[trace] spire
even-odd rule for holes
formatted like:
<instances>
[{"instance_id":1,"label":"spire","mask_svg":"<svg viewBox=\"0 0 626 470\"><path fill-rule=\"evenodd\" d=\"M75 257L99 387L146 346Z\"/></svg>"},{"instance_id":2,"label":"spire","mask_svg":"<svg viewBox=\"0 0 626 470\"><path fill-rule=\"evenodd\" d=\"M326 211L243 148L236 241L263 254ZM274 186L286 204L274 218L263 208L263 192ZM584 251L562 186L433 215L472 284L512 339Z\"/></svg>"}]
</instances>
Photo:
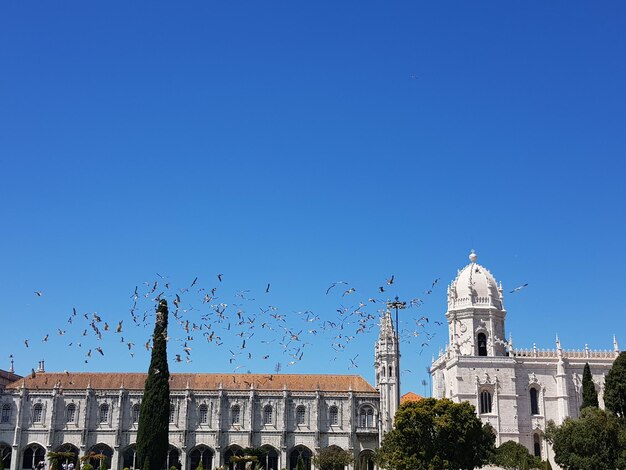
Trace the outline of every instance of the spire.
<instances>
[{"instance_id":1,"label":"spire","mask_svg":"<svg viewBox=\"0 0 626 470\"><path fill-rule=\"evenodd\" d=\"M617 354L619 354L620 351L619 348L616 338L615 334L613 337L613 342L614 352Z\"/></svg>"},{"instance_id":2,"label":"spire","mask_svg":"<svg viewBox=\"0 0 626 470\"><path fill-rule=\"evenodd\" d=\"M394 338L394 327L393 322L391 317L391 313L389 309L387 309L381 318L379 339L388 338Z\"/></svg>"},{"instance_id":3,"label":"spire","mask_svg":"<svg viewBox=\"0 0 626 470\"><path fill-rule=\"evenodd\" d=\"M10 366L9 371L10 373L14 373L14 359L12 354L11 353L9 357L10 359Z\"/></svg>"},{"instance_id":4,"label":"spire","mask_svg":"<svg viewBox=\"0 0 626 470\"><path fill-rule=\"evenodd\" d=\"M469 258L471 262L471 263L475 263L477 259L477 255L474 249L473 249L470 251Z\"/></svg>"}]
</instances>

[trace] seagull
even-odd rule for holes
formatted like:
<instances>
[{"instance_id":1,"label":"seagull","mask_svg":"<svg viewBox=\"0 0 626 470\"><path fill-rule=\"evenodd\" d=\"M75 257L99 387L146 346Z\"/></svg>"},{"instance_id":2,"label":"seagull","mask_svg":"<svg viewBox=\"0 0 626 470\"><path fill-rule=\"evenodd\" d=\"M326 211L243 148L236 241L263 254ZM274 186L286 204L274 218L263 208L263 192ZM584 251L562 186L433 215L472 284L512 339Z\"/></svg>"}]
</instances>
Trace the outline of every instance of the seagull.
<instances>
[{"instance_id":1,"label":"seagull","mask_svg":"<svg viewBox=\"0 0 626 470\"><path fill-rule=\"evenodd\" d=\"M221 281L222 283L222 278L223 274L222 273L219 273L218 272L217 277L220 283Z\"/></svg>"},{"instance_id":2,"label":"seagull","mask_svg":"<svg viewBox=\"0 0 626 470\"><path fill-rule=\"evenodd\" d=\"M326 294L328 294L330 290L334 287L339 284L347 284L347 282L343 281L339 281L332 283L332 285L326 290Z\"/></svg>"},{"instance_id":3,"label":"seagull","mask_svg":"<svg viewBox=\"0 0 626 470\"><path fill-rule=\"evenodd\" d=\"M268 283L266 289L265 288L265 293L269 293L270 289L270 283Z\"/></svg>"},{"instance_id":4,"label":"seagull","mask_svg":"<svg viewBox=\"0 0 626 470\"><path fill-rule=\"evenodd\" d=\"M386 281L388 285L392 285L394 281L395 275L393 275L388 279L386 280L388 281Z\"/></svg>"},{"instance_id":5,"label":"seagull","mask_svg":"<svg viewBox=\"0 0 626 470\"><path fill-rule=\"evenodd\" d=\"M350 294L356 291L356 289L354 288L349 288L348 290L344 291L345 292L341 295L344 296Z\"/></svg>"},{"instance_id":6,"label":"seagull","mask_svg":"<svg viewBox=\"0 0 626 470\"><path fill-rule=\"evenodd\" d=\"M35 292L36 296L40 297L44 294L43 293L42 291L35 291L34 294Z\"/></svg>"},{"instance_id":7,"label":"seagull","mask_svg":"<svg viewBox=\"0 0 626 470\"><path fill-rule=\"evenodd\" d=\"M530 284L526 283L522 285L517 287L510 291L510 293L515 293L520 291L529 285Z\"/></svg>"},{"instance_id":8,"label":"seagull","mask_svg":"<svg viewBox=\"0 0 626 470\"><path fill-rule=\"evenodd\" d=\"M24 341L25 346L28 348L29 346L29 341L30 340L26 339Z\"/></svg>"}]
</instances>

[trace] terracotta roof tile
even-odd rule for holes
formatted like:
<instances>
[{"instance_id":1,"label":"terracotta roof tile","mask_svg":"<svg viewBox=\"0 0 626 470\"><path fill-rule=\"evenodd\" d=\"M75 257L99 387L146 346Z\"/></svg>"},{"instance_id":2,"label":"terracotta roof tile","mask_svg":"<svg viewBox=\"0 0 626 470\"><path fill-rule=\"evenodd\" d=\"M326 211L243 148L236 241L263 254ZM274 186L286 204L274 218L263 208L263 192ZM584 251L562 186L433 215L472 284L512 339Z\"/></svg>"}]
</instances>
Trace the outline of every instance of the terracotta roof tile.
<instances>
[{"instance_id":1,"label":"terracotta roof tile","mask_svg":"<svg viewBox=\"0 0 626 470\"><path fill-rule=\"evenodd\" d=\"M423 397L420 396L413 392L409 392L401 396L400 401L401 404L405 402L412 402L421 400Z\"/></svg>"},{"instance_id":2,"label":"terracotta roof tile","mask_svg":"<svg viewBox=\"0 0 626 470\"><path fill-rule=\"evenodd\" d=\"M188 387L192 390L217 390L221 387L225 390L249 390L253 384L256 390L278 391L286 388L291 391L309 391L346 392L350 390L357 392L376 392L375 388L370 385L363 377L357 375L287 374L213 374L173 373L170 379L170 390L184 390ZM6 389L19 389L23 385L28 389L52 389L57 385L66 390L86 389L89 385L92 389L108 390L124 388L128 390L143 390L147 373L49 373L36 373L35 377L28 376L7 385Z\"/></svg>"}]
</instances>

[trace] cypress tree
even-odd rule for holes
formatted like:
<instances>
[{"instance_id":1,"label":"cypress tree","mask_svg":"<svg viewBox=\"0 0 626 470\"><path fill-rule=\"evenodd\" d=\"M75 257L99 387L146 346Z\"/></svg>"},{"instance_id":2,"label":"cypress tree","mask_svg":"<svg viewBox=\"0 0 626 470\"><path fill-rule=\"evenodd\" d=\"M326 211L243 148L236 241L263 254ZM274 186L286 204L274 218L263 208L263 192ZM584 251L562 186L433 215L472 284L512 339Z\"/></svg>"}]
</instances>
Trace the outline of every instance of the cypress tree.
<instances>
[{"instance_id":1,"label":"cypress tree","mask_svg":"<svg viewBox=\"0 0 626 470\"><path fill-rule=\"evenodd\" d=\"M604 401L607 409L618 416L623 418L626 417L626 352L622 352L615 360L605 379L605 384Z\"/></svg>"},{"instance_id":2,"label":"cypress tree","mask_svg":"<svg viewBox=\"0 0 626 470\"><path fill-rule=\"evenodd\" d=\"M166 300L160 300L157 308L154 332L152 340L153 344L150 364L147 379L145 383L139 418L137 440L136 446L138 467L142 470L160 470L165 467L169 445L168 435L169 429L170 400L169 393L169 375L166 346L167 338L168 310Z\"/></svg>"},{"instance_id":3,"label":"cypress tree","mask_svg":"<svg viewBox=\"0 0 626 470\"><path fill-rule=\"evenodd\" d=\"M592 377L589 364L587 362L584 367L582 383L582 395L583 401L581 406L581 410L587 407L594 407L598 408L599 406L597 393Z\"/></svg>"}]
</instances>

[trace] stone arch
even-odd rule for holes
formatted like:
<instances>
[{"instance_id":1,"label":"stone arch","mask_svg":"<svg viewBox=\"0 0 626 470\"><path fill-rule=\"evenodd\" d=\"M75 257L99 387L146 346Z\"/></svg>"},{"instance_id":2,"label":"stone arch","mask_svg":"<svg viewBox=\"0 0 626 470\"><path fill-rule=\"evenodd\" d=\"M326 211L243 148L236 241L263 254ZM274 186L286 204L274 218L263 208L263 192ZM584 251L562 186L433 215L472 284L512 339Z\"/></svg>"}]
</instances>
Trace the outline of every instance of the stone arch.
<instances>
[{"instance_id":1,"label":"stone arch","mask_svg":"<svg viewBox=\"0 0 626 470\"><path fill-rule=\"evenodd\" d=\"M224 451L224 464L228 470L245 470L245 462L231 462L231 458L237 456L243 456L243 449L240 445L232 444Z\"/></svg>"},{"instance_id":2,"label":"stone arch","mask_svg":"<svg viewBox=\"0 0 626 470\"><path fill-rule=\"evenodd\" d=\"M122 458L122 468L128 468L134 470L137 466L137 460L136 445L137 444L133 443L124 448L121 452Z\"/></svg>"},{"instance_id":3,"label":"stone arch","mask_svg":"<svg viewBox=\"0 0 626 470\"><path fill-rule=\"evenodd\" d=\"M271 445L267 444L260 447L266 452L266 453L263 459L262 465L265 470L279 470L279 451Z\"/></svg>"},{"instance_id":4,"label":"stone arch","mask_svg":"<svg viewBox=\"0 0 626 470\"><path fill-rule=\"evenodd\" d=\"M29 443L24 449L22 455L22 469L34 469L39 462L44 461L45 463L46 452L44 447L38 443Z\"/></svg>"},{"instance_id":5,"label":"stone arch","mask_svg":"<svg viewBox=\"0 0 626 470\"><path fill-rule=\"evenodd\" d=\"M12 446L7 443L0 441L0 460L2 460L5 470L9 470L11 466Z\"/></svg>"},{"instance_id":6,"label":"stone arch","mask_svg":"<svg viewBox=\"0 0 626 470\"><path fill-rule=\"evenodd\" d=\"M100 462L104 455L106 459L107 468L111 468L111 465L114 451L110 446L104 443L98 443L93 446L88 450L87 454L88 458L87 461L95 468L99 468Z\"/></svg>"},{"instance_id":7,"label":"stone arch","mask_svg":"<svg viewBox=\"0 0 626 470\"><path fill-rule=\"evenodd\" d=\"M358 426L364 428L370 428L376 426L376 410L374 406L370 403L364 403L359 406L358 411Z\"/></svg>"},{"instance_id":8,"label":"stone arch","mask_svg":"<svg viewBox=\"0 0 626 470\"><path fill-rule=\"evenodd\" d=\"M299 460L302 460L304 464L306 470L311 470L311 466L312 454L311 450L307 447L303 445L298 445L293 447L289 454L289 470L296 470L297 465Z\"/></svg>"},{"instance_id":9,"label":"stone arch","mask_svg":"<svg viewBox=\"0 0 626 470\"><path fill-rule=\"evenodd\" d=\"M199 465L201 461L204 469L213 469L213 462L215 453L213 449L204 444L200 444L191 449L189 453L189 458L190 470L195 470Z\"/></svg>"},{"instance_id":10,"label":"stone arch","mask_svg":"<svg viewBox=\"0 0 626 470\"><path fill-rule=\"evenodd\" d=\"M374 451L370 449L366 449L361 451L358 457L358 468L362 470L375 470L374 457Z\"/></svg>"},{"instance_id":11,"label":"stone arch","mask_svg":"<svg viewBox=\"0 0 626 470\"><path fill-rule=\"evenodd\" d=\"M476 335L476 355L481 356L488 356L488 349L487 344L488 338L487 331L481 328Z\"/></svg>"},{"instance_id":12,"label":"stone arch","mask_svg":"<svg viewBox=\"0 0 626 470\"><path fill-rule=\"evenodd\" d=\"M67 463L65 464L73 463L76 470L79 466L79 462L80 452L78 447L73 444L69 443L64 443L56 448L55 452L72 453L74 454L74 456L65 458L62 463Z\"/></svg>"},{"instance_id":13,"label":"stone arch","mask_svg":"<svg viewBox=\"0 0 626 470\"><path fill-rule=\"evenodd\" d=\"M169 447L166 460L164 469L169 470L173 466L179 470L183 467L180 461L180 450L176 447L169 443Z\"/></svg>"}]
</instances>

